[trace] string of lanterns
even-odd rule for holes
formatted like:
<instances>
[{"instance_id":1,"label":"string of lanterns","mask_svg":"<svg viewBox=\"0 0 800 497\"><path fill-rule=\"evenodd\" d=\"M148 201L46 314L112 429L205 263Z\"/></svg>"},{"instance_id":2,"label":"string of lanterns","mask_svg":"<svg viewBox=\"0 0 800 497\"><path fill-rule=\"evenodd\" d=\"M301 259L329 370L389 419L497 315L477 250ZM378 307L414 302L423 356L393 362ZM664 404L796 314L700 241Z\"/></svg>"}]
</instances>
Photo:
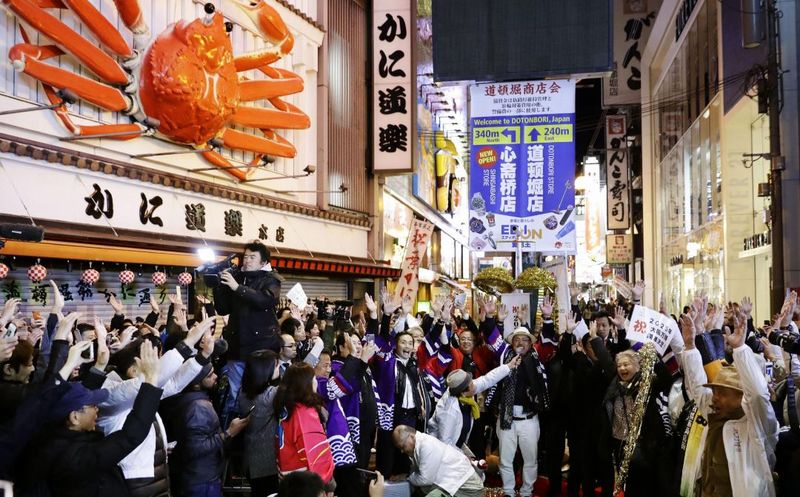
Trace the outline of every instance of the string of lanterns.
<instances>
[{"instance_id":1,"label":"string of lanterns","mask_svg":"<svg viewBox=\"0 0 800 497\"><path fill-rule=\"evenodd\" d=\"M30 266L27 271L27 277L33 284L38 284L47 278L48 273L47 269L37 259L36 263ZM80 277L80 281L85 284L90 286L96 284L100 279L100 271L91 267L91 262L88 269L84 269ZM136 278L136 273L126 268L118 273L118 278L121 284L126 285L132 284ZM168 279L167 274L156 267L156 271L153 272L151 279L154 285L159 286L166 284ZM178 284L184 287L191 285L193 281L193 275L189 272L185 270L177 275ZM0 280L6 279L10 273L11 270L8 265L0 262Z\"/></svg>"}]
</instances>

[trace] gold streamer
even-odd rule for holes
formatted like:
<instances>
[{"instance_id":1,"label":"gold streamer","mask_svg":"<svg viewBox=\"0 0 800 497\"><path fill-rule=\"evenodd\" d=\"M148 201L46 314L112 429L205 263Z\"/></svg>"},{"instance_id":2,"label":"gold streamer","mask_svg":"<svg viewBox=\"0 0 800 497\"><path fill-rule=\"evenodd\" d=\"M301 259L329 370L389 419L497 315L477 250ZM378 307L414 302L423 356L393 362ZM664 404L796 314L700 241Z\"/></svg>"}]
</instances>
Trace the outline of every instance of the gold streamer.
<instances>
[{"instance_id":1,"label":"gold streamer","mask_svg":"<svg viewBox=\"0 0 800 497\"><path fill-rule=\"evenodd\" d=\"M630 464L641 432L641 427L650 396L652 383L654 376L654 366L659 358L654 345L647 341L639 351L641 376L638 390L629 424L630 428L624 441L622 462L615 474L615 495L623 497Z\"/></svg>"}]
</instances>

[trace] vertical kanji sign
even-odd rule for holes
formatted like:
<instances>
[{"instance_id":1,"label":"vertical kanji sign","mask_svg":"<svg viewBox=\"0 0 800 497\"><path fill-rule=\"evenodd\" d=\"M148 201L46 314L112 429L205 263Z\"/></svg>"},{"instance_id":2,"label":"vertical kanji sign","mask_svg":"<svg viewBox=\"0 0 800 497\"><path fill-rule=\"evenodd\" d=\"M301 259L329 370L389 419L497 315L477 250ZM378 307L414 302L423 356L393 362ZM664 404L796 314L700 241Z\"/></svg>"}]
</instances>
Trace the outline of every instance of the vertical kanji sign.
<instances>
[{"instance_id":1,"label":"vertical kanji sign","mask_svg":"<svg viewBox=\"0 0 800 497\"><path fill-rule=\"evenodd\" d=\"M414 89L415 69L412 63L412 40L416 32L416 27L412 12L412 2L408 0L374 0L373 5L373 23L372 28L373 50L373 86L372 90L373 108L373 168L375 172L411 172L413 168L412 144L414 140L413 114L416 95Z\"/></svg>"},{"instance_id":2,"label":"vertical kanji sign","mask_svg":"<svg viewBox=\"0 0 800 497\"><path fill-rule=\"evenodd\" d=\"M641 84L642 54L647 43L650 32L661 4L662 0L614 0L613 47L614 65L610 76L603 78L603 107L627 105L638 105L641 101Z\"/></svg>"},{"instance_id":3,"label":"vertical kanji sign","mask_svg":"<svg viewBox=\"0 0 800 497\"><path fill-rule=\"evenodd\" d=\"M422 259L426 253L426 249L434 228L433 224L427 221L416 219L411 223L408 240L406 244L404 257L401 266L401 273L399 281L394 294L402 299L410 298L414 302L416 299L419 283L418 277L419 269Z\"/></svg>"},{"instance_id":4,"label":"vertical kanji sign","mask_svg":"<svg viewBox=\"0 0 800 497\"><path fill-rule=\"evenodd\" d=\"M607 174L606 178L607 192L607 230L625 230L630 228L630 181L626 135L627 126L625 116L619 115L611 115L606 117L606 156Z\"/></svg>"}]
</instances>

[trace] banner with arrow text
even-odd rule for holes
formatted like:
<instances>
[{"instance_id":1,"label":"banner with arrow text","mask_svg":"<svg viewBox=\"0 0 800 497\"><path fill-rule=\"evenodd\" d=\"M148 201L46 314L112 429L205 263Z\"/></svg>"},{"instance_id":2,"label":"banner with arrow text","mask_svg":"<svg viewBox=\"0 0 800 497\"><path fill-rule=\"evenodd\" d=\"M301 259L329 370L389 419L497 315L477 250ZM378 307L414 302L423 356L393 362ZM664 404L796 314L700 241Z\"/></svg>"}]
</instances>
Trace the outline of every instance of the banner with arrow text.
<instances>
[{"instance_id":1,"label":"banner with arrow text","mask_svg":"<svg viewBox=\"0 0 800 497\"><path fill-rule=\"evenodd\" d=\"M574 138L575 110L575 82L571 80L543 80L535 81L480 84L471 87L470 244L471 249L488 252L515 250L516 244L521 242L523 251L574 253L576 248L574 213L574 181L575 161Z\"/></svg>"}]
</instances>

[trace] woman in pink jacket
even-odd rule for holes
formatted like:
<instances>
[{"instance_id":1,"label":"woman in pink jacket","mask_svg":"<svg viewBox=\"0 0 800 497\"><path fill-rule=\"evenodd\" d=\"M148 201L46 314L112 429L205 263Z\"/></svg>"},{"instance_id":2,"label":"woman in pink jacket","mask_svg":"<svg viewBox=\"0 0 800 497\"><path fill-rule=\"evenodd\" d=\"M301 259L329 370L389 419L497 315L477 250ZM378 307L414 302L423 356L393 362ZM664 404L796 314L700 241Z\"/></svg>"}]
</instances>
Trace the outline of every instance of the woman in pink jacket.
<instances>
[{"instance_id":1,"label":"woman in pink jacket","mask_svg":"<svg viewBox=\"0 0 800 497\"><path fill-rule=\"evenodd\" d=\"M324 428L322 400L316 392L317 385L313 368L305 363L295 363L288 368L276 394L275 403L275 411L278 416L278 428L276 433L277 459L280 476L296 471L308 470L317 473L326 483L332 481L334 468L332 453Z\"/></svg>"}]
</instances>

